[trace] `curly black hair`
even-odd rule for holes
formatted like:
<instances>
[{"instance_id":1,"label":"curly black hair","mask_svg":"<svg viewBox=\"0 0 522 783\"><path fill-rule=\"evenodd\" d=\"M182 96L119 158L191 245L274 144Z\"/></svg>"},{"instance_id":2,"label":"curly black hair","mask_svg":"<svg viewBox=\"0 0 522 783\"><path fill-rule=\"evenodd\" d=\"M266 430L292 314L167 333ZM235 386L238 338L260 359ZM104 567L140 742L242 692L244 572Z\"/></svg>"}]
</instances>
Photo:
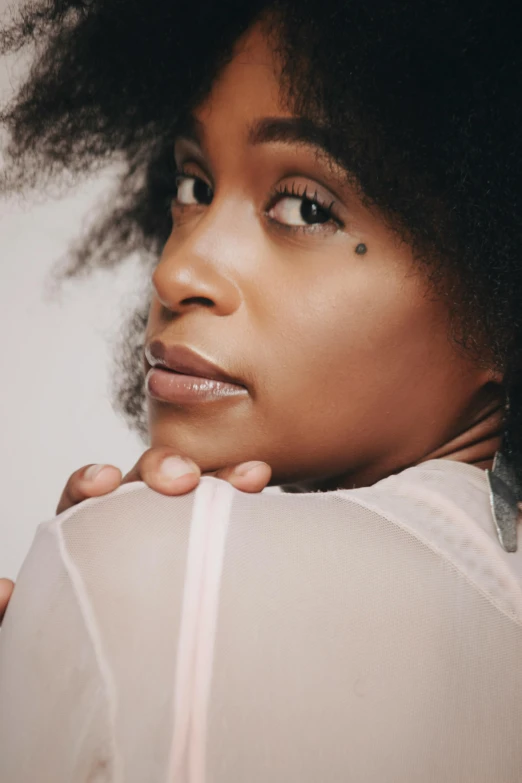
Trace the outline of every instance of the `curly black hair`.
<instances>
[{"instance_id":1,"label":"curly black hair","mask_svg":"<svg viewBox=\"0 0 522 783\"><path fill-rule=\"evenodd\" d=\"M192 3L162 0L34 0L0 30L0 53L14 52L31 44L36 51L28 77L0 116L8 135L0 194L39 185L48 178L70 183L116 160L124 165L118 187L89 231L71 250L66 276L76 276L97 266L112 267L138 251L146 263L154 263L170 232L170 212L166 209L173 173L172 142L180 123L209 93L214 79L230 58L236 41L256 20L263 19L282 67L284 95L294 113L322 122L335 155L368 203L378 208L390 226L409 244L451 313L453 340L477 360L503 372L509 403L505 426L507 446L522 469L522 226L522 156L520 140L522 124L522 52L518 3L508 0L321 0L196 0ZM122 339L125 355L114 390L115 405L146 439L141 351L148 302L130 320Z\"/></svg>"}]
</instances>

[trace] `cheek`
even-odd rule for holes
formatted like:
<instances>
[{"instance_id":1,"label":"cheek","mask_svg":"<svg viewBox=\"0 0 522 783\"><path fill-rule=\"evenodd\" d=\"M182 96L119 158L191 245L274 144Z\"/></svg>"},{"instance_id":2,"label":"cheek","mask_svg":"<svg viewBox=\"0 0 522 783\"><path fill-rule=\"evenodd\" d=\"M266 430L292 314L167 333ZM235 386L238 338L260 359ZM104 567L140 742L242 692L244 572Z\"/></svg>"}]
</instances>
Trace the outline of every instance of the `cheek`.
<instances>
[{"instance_id":1,"label":"cheek","mask_svg":"<svg viewBox=\"0 0 522 783\"><path fill-rule=\"evenodd\" d=\"M339 286L323 286L304 297L297 292L284 308L284 321L278 321L278 339L273 339L274 352L271 361L274 370L264 381L265 400L269 401L270 411L288 435L290 429L298 439L317 438L324 444L331 438L331 449L339 445L346 451L346 437L355 446L357 440L363 449L365 438L374 441L367 447L374 448L376 439L391 439L400 431L406 417L421 418L440 385L447 380L444 369L448 364L451 350L447 337L447 320L442 308L425 297L422 286L413 280L387 278L379 283L353 280L348 291Z\"/></svg>"},{"instance_id":2,"label":"cheek","mask_svg":"<svg viewBox=\"0 0 522 783\"><path fill-rule=\"evenodd\" d=\"M306 298L297 294L288 300L284 308L284 319L278 322L279 339L273 341L278 371L285 370L286 387L295 391L296 387L309 386L320 388L331 395L358 387L363 394L373 379L383 383L392 382L403 376L405 369L410 366L421 368L429 363L430 347L440 349L440 335L445 333L444 317L422 295L418 287L389 280L385 286L352 283L348 292L338 286L318 287Z\"/></svg>"}]
</instances>

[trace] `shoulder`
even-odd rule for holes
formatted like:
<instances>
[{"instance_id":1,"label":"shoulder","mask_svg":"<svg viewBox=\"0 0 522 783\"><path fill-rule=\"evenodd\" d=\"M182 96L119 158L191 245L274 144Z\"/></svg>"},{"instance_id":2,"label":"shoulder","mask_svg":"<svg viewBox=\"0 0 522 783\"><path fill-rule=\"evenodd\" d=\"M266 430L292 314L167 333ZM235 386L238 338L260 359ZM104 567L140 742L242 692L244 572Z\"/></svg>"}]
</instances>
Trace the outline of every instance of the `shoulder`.
<instances>
[{"instance_id":1,"label":"shoulder","mask_svg":"<svg viewBox=\"0 0 522 783\"><path fill-rule=\"evenodd\" d=\"M427 462L385 479L372 487L354 491L359 503L374 510L439 555L440 559L457 570L482 593L510 615L522 622L522 541L516 553L507 553L499 543L490 506L489 493L485 472L467 464L440 459Z\"/></svg>"},{"instance_id":2,"label":"shoulder","mask_svg":"<svg viewBox=\"0 0 522 783\"><path fill-rule=\"evenodd\" d=\"M243 493L224 481L205 476L193 492L183 496L169 497L155 492L141 482L124 485L109 495L85 501L48 523L59 539L65 558L109 569L116 560L124 564L129 577L139 568L142 573L158 564L158 553L187 553L190 537L205 536L207 530L226 539L226 551L237 545L252 556L279 546L279 557L304 557L303 551L312 549L314 558L327 563L342 550L347 565L354 559L367 558L369 568L402 567L418 577L421 568L424 579L443 568L451 569L509 616L522 622L522 546L517 553L505 553L497 539L491 514L485 474L472 466L437 459L389 477L368 488L320 493L287 494L266 492L258 494Z\"/></svg>"}]
</instances>

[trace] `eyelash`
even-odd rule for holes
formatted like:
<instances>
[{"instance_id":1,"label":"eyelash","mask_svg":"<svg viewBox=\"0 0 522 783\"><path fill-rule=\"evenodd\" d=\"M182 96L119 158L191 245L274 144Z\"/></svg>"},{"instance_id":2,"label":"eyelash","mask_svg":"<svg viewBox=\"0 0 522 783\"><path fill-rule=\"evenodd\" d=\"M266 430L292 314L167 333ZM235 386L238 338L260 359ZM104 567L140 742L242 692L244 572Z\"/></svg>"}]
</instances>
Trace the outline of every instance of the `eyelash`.
<instances>
[{"instance_id":1,"label":"eyelash","mask_svg":"<svg viewBox=\"0 0 522 783\"><path fill-rule=\"evenodd\" d=\"M308 185L301 189L299 185L292 183L290 187L286 184L274 188L270 193L268 199L268 205L265 211L265 215L283 198L294 198L308 201L316 205L327 214L328 220L323 223L312 224L299 226L284 224L274 218L268 218L282 229L293 233L298 232L312 233L317 230L317 226L325 226L332 222L340 229L344 228L343 222L337 217L333 208L335 204L334 200L327 204L318 197L317 190L312 197L308 195ZM173 183L168 195L168 212L172 210L172 203L176 197L179 178L202 179L180 167L173 172Z\"/></svg>"},{"instance_id":2,"label":"eyelash","mask_svg":"<svg viewBox=\"0 0 522 783\"><path fill-rule=\"evenodd\" d=\"M300 186L292 183L290 188L287 184L273 188L269 196L269 204L265 212L265 214L271 210L282 198L293 198L307 201L318 206L328 217L328 221L324 223L306 225L302 226L288 226L277 221L283 229L293 231L304 231L310 233L316 229L316 226L326 225L330 222L335 223L338 228L343 228L344 224L336 215L333 209L335 202L334 200L327 204L318 197L317 190L312 197L308 195L308 186L304 186L304 189L300 189Z\"/></svg>"}]
</instances>

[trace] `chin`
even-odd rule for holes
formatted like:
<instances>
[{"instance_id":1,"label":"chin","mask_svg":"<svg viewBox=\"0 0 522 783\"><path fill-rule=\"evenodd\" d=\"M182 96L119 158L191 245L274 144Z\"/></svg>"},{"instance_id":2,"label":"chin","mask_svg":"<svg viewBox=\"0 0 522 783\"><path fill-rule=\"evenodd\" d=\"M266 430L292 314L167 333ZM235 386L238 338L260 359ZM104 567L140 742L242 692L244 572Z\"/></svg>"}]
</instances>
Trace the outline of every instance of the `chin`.
<instances>
[{"instance_id":1,"label":"chin","mask_svg":"<svg viewBox=\"0 0 522 783\"><path fill-rule=\"evenodd\" d=\"M202 473L214 471L225 466L263 458L259 456L259 445L236 436L237 429L208 428L203 424L199 427L193 423L189 425L185 422L170 421L149 426L151 448L168 447L183 456L189 457L198 465Z\"/></svg>"}]
</instances>

